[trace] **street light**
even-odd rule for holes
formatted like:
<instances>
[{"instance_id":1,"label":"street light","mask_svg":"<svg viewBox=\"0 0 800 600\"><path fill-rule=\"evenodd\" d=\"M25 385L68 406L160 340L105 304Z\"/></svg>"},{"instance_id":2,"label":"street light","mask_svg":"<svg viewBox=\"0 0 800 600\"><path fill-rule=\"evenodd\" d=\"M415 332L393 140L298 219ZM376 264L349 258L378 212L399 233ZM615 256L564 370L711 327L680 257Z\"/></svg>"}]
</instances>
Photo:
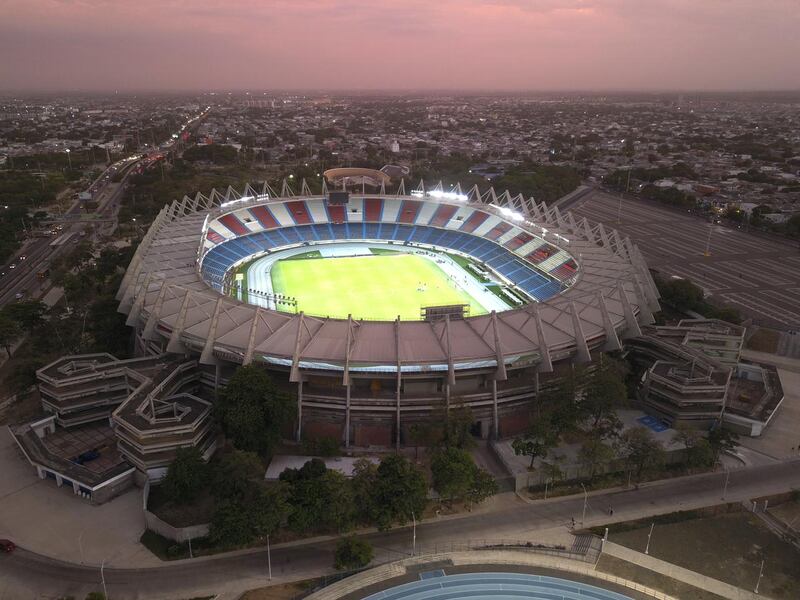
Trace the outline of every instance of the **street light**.
<instances>
[{"instance_id":1,"label":"street light","mask_svg":"<svg viewBox=\"0 0 800 600\"><path fill-rule=\"evenodd\" d=\"M648 534L646 547L645 552L646 555L649 555L649 548L650 542L654 527L654 523L655 522L651 523L651 527L649 532Z\"/></svg>"},{"instance_id":2,"label":"street light","mask_svg":"<svg viewBox=\"0 0 800 600\"><path fill-rule=\"evenodd\" d=\"M268 580L271 581L272 579L271 558L271 554L270 541L269 535L267 535L267 547L268 569Z\"/></svg>"},{"instance_id":3,"label":"street light","mask_svg":"<svg viewBox=\"0 0 800 600\"><path fill-rule=\"evenodd\" d=\"M763 574L764 560L762 559L758 578L754 591L755 595L759 593L759 588L760 582L763 576Z\"/></svg>"},{"instance_id":4,"label":"street light","mask_svg":"<svg viewBox=\"0 0 800 600\"><path fill-rule=\"evenodd\" d=\"M415 556L416 552L416 523L414 511L411 511L412 515L412 556Z\"/></svg>"},{"instance_id":5,"label":"street light","mask_svg":"<svg viewBox=\"0 0 800 600\"><path fill-rule=\"evenodd\" d=\"M584 525L585 521L585 517L588 499L588 496L587 491L583 483L581 483L581 486L583 490L584 494L584 500L582 517L581 524Z\"/></svg>"},{"instance_id":6,"label":"street light","mask_svg":"<svg viewBox=\"0 0 800 600\"><path fill-rule=\"evenodd\" d=\"M108 598L107 590L104 575L104 564L105 560L104 559L101 563L101 579L103 587L104 598Z\"/></svg>"},{"instance_id":7,"label":"street light","mask_svg":"<svg viewBox=\"0 0 800 600\"><path fill-rule=\"evenodd\" d=\"M65 151L67 155L68 159L69 169L72 170L71 159L70 150L68 147Z\"/></svg>"}]
</instances>

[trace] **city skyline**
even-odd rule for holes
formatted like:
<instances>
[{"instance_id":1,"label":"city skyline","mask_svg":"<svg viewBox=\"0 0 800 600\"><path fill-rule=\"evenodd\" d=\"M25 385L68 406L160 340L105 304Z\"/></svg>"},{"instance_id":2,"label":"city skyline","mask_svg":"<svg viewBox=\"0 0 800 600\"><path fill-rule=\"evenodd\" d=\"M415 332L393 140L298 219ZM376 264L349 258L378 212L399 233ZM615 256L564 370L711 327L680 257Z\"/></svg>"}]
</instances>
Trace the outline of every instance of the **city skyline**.
<instances>
[{"instance_id":1,"label":"city skyline","mask_svg":"<svg viewBox=\"0 0 800 600\"><path fill-rule=\"evenodd\" d=\"M363 0L232 1L227 3L174 1L170 3L39 0L32 2L8 0L0 10L0 51L7 58L0 67L0 91L163 91L241 89L329 90L666 91L670 90L727 91L791 90L800 88L800 72L791 64L800 51L800 38L793 34L800 22L795 2L784 0L691 3L685 0L656 0L646 3L623 0L548 0L543 2L460 0L367 3Z\"/></svg>"}]
</instances>

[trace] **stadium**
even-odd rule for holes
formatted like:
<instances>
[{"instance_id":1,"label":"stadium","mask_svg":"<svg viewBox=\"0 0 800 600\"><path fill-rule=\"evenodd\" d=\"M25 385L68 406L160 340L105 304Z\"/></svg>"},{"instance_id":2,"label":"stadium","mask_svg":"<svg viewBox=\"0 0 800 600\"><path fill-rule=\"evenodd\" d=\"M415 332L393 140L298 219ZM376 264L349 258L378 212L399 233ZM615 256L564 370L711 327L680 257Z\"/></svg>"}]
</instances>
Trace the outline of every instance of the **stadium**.
<instances>
[{"instance_id":1,"label":"stadium","mask_svg":"<svg viewBox=\"0 0 800 600\"><path fill-rule=\"evenodd\" d=\"M312 194L304 181L298 194L285 181L279 194L266 185L182 198L163 208L142 240L119 289L120 309L136 332L136 354L180 353L197 359L210 386L222 386L238 365L256 363L269 370L276 382L296 395L298 412L292 436L331 437L349 446L391 446L408 442L409 427L444 406L465 405L472 409L474 435L504 437L514 435L528 426L528 404L541 387L601 351L620 349L622 338L636 336L658 308L658 294L638 248L614 231L525 197L487 190L419 186L407 193L402 180L396 193L387 192L388 176L365 168L326 171L321 194Z\"/></svg>"}]
</instances>

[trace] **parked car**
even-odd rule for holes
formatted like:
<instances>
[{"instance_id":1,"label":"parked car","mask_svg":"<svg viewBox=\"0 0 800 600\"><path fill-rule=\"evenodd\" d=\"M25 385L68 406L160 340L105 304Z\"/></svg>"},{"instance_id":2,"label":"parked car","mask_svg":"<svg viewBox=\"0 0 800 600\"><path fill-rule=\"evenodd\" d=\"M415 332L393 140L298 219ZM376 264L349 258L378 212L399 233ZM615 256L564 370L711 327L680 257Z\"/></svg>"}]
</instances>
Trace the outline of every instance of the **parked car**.
<instances>
[{"instance_id":1,"label":"parked car","mask_svg":"<svg viewBox=\"0 0 800 600\"><path fill-rule=\"evenodd\" d=\"M6 553L11 553L16 549L16 545L11 541L7 539L0 539L0 550Z\"/></svg>"}]
</instances>

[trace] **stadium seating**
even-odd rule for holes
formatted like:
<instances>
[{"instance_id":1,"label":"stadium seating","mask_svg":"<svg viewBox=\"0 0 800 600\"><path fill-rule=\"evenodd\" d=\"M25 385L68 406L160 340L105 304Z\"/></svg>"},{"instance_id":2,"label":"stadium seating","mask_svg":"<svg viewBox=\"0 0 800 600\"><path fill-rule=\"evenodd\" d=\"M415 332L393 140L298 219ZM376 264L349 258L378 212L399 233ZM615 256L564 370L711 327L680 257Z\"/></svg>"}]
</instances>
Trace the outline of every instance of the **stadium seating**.
<instances>
[{"instance_id":1,"label":"stadium seating","mask_svg":"<svg viewBox=\"0 0 800 600\"><path fill-rule=\"evenodd\" d=\"M523 258L493 241L456 230L401 223L383 223L354 222L350 223L327 223L300 225L257 232L227 240L207 250L202 263L202 274L216 288L221 289L223 277L233 264L259 252L294 244L331 240L372 240L386 242L404 242L433 245L439 248L456 250L469 255L484 263L511 281L534 299L543 300L557 294L563 287L560 282L569 279L577 266L571 259L554 267L554 277L548 277Z\"/></svg>"}]
</instances>

